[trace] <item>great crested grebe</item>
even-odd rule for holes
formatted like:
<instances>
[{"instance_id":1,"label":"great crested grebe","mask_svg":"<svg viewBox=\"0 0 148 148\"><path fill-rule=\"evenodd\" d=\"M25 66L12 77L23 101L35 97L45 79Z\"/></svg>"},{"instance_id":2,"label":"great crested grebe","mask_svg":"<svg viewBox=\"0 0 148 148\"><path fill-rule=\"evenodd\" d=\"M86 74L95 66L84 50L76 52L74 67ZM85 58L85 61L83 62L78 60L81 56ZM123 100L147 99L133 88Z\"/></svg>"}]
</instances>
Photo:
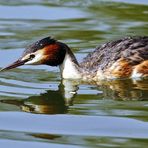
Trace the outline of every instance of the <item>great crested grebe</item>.
<instances>
[{"instance_id":1,"label":"great crested grebe","mask_svg":"<svg viewBox=\"0 0 148 148\"><path fill-rule=\"evenodd\" d=\"M98 47L91 53L87 55L81 63L78 63L74 55L71 50L67 45L52 38L48 37L42 39L34 43L27 48L19 59L10 65L0 70L2 71L10 69L15 68L22 65L39 65L43 64L51 66L59 66L62 78L67 79L81 79L85 81L97 81L101 79L127 78L142 77L148 77L148 36L144 37L128 37L114 41L109 42Z\"/></svg>"}]
</instances>

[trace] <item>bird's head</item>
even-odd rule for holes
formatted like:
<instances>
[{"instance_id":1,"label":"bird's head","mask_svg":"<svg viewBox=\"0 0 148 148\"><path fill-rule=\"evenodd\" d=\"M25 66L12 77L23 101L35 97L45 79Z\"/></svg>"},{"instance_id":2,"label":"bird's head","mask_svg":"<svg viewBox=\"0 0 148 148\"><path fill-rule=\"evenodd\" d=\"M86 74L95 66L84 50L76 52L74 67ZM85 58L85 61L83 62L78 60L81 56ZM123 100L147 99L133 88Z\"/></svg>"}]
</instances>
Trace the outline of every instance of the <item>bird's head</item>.
<instances>
[{"instance_id":1,"label":"bird's head","mask_svg":"<svg viewBox=\"0 0 148 148\"><path fill-rule=\"evenodd\" d=\"M40 65L44 64L45 65L56 66L60 65L63 61L66 53L66 49L68 48L66 44L59 42L54 39L53 39L50 37L46 37L34 43L27 47L27 48L19 59L11 64L2 69L1 70L1 71L6 70L12 69L18 67L22 65Z\"/></svg>"}]
</instances>

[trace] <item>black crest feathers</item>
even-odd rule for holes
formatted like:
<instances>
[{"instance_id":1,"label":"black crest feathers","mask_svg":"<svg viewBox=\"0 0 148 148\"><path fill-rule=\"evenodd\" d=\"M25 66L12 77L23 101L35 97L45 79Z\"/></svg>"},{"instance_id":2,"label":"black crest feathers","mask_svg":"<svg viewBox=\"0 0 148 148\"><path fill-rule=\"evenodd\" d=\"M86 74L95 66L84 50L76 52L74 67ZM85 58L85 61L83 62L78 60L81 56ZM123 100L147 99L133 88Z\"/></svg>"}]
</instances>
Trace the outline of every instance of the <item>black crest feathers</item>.
<instances>
[{"instance_id":1,"label":"black crest feathers","mask_svg":"<svg viewBox=\"0 0 148 148\"><path fill-rule=\"evenodd\" d=\"M27 47L23 54L23 56L29 53L31 53L35 52L40 49L41 49L48 45L53 44L57 41L56 40L50 37L46 37L42 39L35 42Z\"/></svg>"}]
</instances>

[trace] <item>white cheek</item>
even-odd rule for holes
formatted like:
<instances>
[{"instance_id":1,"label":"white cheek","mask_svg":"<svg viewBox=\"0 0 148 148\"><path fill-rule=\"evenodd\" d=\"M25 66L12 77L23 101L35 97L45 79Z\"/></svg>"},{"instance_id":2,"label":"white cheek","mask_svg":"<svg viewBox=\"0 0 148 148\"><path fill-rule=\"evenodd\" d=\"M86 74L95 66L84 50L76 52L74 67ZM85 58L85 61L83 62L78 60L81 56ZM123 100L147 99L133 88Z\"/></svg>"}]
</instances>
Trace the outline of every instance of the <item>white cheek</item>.
<instances>
[{"instance_id":1,"label":"white cheek","mask_svg":"<svg viewBox=\"0 0 148 148\"><path fill-rule=\"evenodd\" d=\"M36 65L41 64L42 55L40 54L39 54L34 57L36 58L34 58L30 61L26 62L25 65Z\"/></svg>"}]
</instances>

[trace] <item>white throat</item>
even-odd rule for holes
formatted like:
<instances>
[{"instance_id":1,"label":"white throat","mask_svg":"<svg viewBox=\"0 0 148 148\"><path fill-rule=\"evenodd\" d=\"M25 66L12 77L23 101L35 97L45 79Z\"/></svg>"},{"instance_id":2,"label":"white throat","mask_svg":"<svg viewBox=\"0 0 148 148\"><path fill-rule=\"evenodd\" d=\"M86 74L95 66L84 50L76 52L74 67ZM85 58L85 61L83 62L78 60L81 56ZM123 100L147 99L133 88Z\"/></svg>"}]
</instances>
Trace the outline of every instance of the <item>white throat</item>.
<instances>
[{"instance_id":1,"label":"white throat","mask_svg":"<svg viewBox=\"0 0 148 148\"><path fill-rule=\"evenodd\" d=\"M67 79L80 79L81 77L80 71L79 73L77 66L79 66L75 64L72 60L71 56L67 53L66 54L63 62L60 66L60 69L62 77L62 78Z\"/></svg>"}]
</instances>

